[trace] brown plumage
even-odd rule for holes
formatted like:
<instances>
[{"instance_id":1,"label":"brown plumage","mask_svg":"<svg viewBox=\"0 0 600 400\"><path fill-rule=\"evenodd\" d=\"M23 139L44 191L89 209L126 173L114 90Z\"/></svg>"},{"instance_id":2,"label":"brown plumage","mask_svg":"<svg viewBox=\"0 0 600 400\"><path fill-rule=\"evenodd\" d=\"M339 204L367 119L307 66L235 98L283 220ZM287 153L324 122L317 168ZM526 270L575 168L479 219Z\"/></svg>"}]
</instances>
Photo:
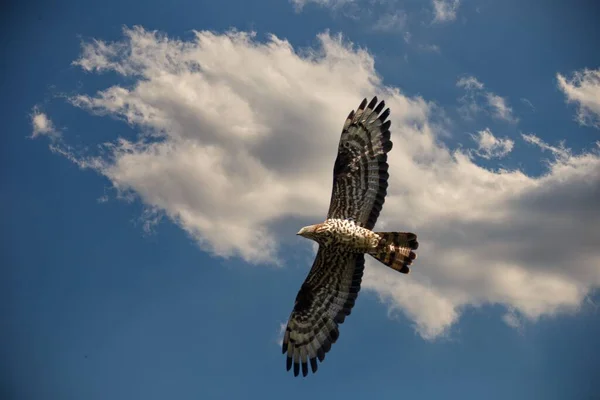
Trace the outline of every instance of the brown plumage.
<instances>
[{"instance_id":1,"label":"brown plumage","mask_svg":"<svg viewBox=\"0 0 600 400\"><path fill-rule=\"evenodd\" d=\"M384 109L386 104L375 97L368 104L365 98L356 111L351 112L344 123L333 173L333 188L327 219L322 223L302 228L297 234L319 243L319 249L312 267L298 294L284 334L282 352L287 353L286 366L289 371L293 367L295 376L308 374L308 363L314 373L318 368L317 360L321 362L339 335L339 326L351 312L359 292L365 263L364 254L368 254L391 268L403 273L409 273L409 267L416 258L414 251L418 246L416 234L406 232L372 232L385 200L388 184L388 174L387 153L391 150L389 109Z\"/></svg>"}]
</instances>

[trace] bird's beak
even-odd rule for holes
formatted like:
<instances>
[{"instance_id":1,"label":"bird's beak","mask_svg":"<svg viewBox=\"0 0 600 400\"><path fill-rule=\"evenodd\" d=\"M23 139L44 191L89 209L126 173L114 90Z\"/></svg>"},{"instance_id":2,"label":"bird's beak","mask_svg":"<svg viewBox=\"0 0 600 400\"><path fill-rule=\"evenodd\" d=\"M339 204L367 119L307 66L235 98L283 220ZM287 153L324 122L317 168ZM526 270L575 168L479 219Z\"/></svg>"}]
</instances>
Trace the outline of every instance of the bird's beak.
<instances>
[{"instance_id":1,"label":"bird's beak","mask_svg":"<svg viewBox=\"0 0 600 400\"><path fill-rule=\"evenodd\" d=\"M315 232L315 230L317 227L317 225L309 225L311 226L306 226L300 229L300 230L297 234L297 235L304 236L309 233Z\"/></svg>"}]
</instances>

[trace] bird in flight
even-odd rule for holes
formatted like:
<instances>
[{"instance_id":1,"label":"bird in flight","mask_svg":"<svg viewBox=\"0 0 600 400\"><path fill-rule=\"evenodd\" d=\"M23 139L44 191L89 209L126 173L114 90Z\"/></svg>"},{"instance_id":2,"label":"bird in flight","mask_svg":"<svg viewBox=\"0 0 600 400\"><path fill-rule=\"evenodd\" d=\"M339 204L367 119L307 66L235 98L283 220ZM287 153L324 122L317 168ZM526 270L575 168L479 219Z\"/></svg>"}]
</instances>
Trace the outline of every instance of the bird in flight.
<instances>
[{"instance_id":1,"label":"bird in flight","mask_svg":"<svg viewBox=\"0 0 600 400\"><path fill-rule=\"evenodd\" d=\"M374 98L367 104L366 97L355 111L351 111L344 123L333 172L333 187L328 214L324 222L302 228L297 234L317 242L319 246L313 265L298 293L283 338L282 353L287 353L286 370L294 369L294 376L298 376L301 368L303 376L308 375L308 362L314 374L318 368L317 360L322 361L339 335L339 326L351 312L360 289L365 261L364 254L368 254L387 266L408 275L410 265L416 258L414 251L418 248L417 235L407 232L375 232L373 229L384 203L388 185L388 172L387 153L391 150L389 108L384 111L385 103Z\"/></svg>"}]
</instances>

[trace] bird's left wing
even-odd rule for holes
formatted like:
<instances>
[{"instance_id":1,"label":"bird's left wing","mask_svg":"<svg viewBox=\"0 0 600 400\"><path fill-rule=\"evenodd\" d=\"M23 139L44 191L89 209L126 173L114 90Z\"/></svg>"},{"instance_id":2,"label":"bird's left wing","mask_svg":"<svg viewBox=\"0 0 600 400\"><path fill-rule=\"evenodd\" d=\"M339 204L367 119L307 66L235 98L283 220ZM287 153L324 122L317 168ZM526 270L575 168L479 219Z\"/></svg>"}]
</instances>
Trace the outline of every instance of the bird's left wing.
<instances>
[{"instance_id":1,"label":"bird's left wing","mask_svg":"<svg viewBox=\"0 0 600 400\"><path fill-rule=\"evenodd\" d=\"M358 225L372 230L384 203L388 185L388 173L387 154L392 148L389 130L391 123L387 118L390 112L389 108L382 112L385 106L384 100L377 104L377 96L367 104L367 99L363 100L357 110L350 113L345 122L338 147L338 152L334 167L333 187L329 211L327 218L347 219L351 217Z\"/></svg>"},{"instance_id":2,"label":"bird's left wing","mask_svg":"<svg viewBox=\"0 0 600 400\"><path fill-rule=\"evenodd\" d=\"M307 375L309 362L313 373L317 371L317 359L322 362L333 344L339 336L338 324L341 324L350 313L359 292L364 268L364 255L345 252L332 247L326 247L320 246L312 268L297 295L294 307L289 319L283 339L282 352L287 354L286 364L288 372L294 366L294 376L298 375L301 367L303 376Z\"/></svg>"}]
</instances>

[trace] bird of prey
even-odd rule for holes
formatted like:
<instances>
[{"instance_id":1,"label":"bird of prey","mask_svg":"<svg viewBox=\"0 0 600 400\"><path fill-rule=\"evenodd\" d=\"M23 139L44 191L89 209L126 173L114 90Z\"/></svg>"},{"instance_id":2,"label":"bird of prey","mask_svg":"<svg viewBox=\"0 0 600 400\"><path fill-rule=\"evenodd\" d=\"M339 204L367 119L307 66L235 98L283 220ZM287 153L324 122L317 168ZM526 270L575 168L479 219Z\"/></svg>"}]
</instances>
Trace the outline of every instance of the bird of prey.
<instances>
[{"instance_id":1,"label":"bird of prey","mask_svg":"<svg viewBox=\"0 0 600 400\"><path fill-rule=\"evenodd\" d=\"M367 104L366 97L355 111L351 111L343 126L333 173L333 187L329 210L325 222L302 228L297 234L317 242L319 246L313 265L298 293L283 337L282 352L287 354L286 363L287 371L294 367L294 376L298 376L301 368L303 376L307 375L309 362L313 373L318 370L317 358L321 363L339 335L338 327L351 312L360 289L365 261L364 254L368 254L387 266L404 274L409 274L409 266L416 258L414 251L418 248L417 235L407 232L375 232L373 229L384 203L388 185L388 172L387 153L391 150L389 108L384 111L385 103L374 98Z\"/></svg>"}]
</instances>

